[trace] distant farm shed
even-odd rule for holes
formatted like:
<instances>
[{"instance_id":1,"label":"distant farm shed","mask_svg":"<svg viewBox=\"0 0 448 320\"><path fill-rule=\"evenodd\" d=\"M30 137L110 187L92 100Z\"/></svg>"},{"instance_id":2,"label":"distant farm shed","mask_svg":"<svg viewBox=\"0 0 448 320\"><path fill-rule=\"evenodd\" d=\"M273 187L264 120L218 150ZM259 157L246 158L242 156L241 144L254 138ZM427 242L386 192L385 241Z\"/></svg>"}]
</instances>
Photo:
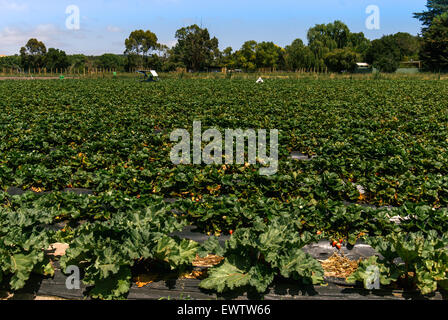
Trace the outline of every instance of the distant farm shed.
<instances>
[{"instance_id":1,"label":"distant farm shed","mask_svg":"<svg viewBox=\"0 0 448 320\"><path fill-rule=\"evenodd\" d=\"M372 71L372 67L367 63L363 62L360 62L356 63L357 67L355 72L358 73L371 73Z\"/></svg>"}]
</instances>

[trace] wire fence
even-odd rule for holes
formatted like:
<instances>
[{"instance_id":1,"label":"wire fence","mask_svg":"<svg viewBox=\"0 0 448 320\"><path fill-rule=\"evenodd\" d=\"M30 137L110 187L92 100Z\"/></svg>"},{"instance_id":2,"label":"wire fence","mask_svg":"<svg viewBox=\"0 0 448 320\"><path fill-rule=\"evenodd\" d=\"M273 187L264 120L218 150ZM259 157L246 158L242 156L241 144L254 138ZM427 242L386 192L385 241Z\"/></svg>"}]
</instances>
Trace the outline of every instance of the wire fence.
<instances>
[{"instance_id":1,"label":"wire fence","mask_svg":"<svg viewBox=\"0 0 448 320\"><path fill-rule=\"evenodd\" d=\"M259 77L266 79L298 79L303 78L326 79L405 79L448 80L448 74L444 73L410 72L400 72L391 74L365 73L346 73L340 74L331 72L326 68L319 69L313 68L304 68L291 71L284 71L268 68L264 68L254 71L248 72L223 69L219 71L193 72L189 72L185 70L178 70L170 72L159 72L160 78L171 79L255 79ZM129 78L140 79L141 75L137 74L136 71L141 70L136 68L129 71L123 71L111 68L74 68L60 69L32 68L28 69L12 68L6 68L0 68L0 78L65 78L70 79L91 78L95 79L100 78L109 79L107 78L127 79Z\"/></svg>"}]
</instances>

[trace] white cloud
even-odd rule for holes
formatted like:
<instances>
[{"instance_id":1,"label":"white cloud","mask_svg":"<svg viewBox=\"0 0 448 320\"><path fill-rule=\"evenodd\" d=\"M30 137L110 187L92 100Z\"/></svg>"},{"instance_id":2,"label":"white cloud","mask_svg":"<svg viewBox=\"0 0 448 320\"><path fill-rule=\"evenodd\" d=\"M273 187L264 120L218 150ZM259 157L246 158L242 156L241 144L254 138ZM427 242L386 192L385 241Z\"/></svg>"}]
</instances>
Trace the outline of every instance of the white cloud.
<instances>
[{"instance_id":1,"label":"white cloud","mask_svg":"<svg viewBox=\"0 0 448 320\"><path fill-rule=\"evenodd\" d=\"M161 43L163 44L169 47L169 48L173 48L177 43L177 40L171 40L173 41L163 42Z\"/></svg>"},{"instance_id":2,"label":"white cloud","mask_svg":"<svg viewBox=\"0 0 448 320\"><path fill-rule=\"evenodd\" d=\"M2 46L9 46L14 45L19 46L23 45L31 38L36 38L41 41L48 41L53 39L57 36L61 34L61 32L58 28L53 25L49 24L43 24L37 26L31 30L24 30L20 28L6 27L0 31L0 37Z\"/></svg>"},{"instance_id":3,"label":"white cloud","mask_svg":"<svg viewBox=\"0 0 448 320\"><path fill-rule=\"evenodd\" d=\"M63 31L54 25L52 24L41 24L36 27L33 32L36 36L37 37L44 41L47 41L55 39L54 38L63 34Z\"/></svg>"},{"instance_id":4,"label":"white cloud","mask_svg":"<svg viewBox=\"0 0 448 320\"><path fill-rule=\"evenodd\" d=\"M44 42L47 48L53 47L57 48L70 47L72 42L82 39L85 39L85 33L79 31L73 32L73 31L60 28L52 24L40 24L33 28L6 27L0 30L0 46L1 50L0 54L15 54L19 52L20 48L26 44L29 39L34 38L38 39L40 41Z\"/></svg>"},{"instance_id":5,"label":"white cloud","mask_svg":"<svg viewBox=\"0 0 448 320\"><path fill-rule=\"evenodd\" d=\"M114 26L108 26L107 29L108 32L117 33L122 31L122 29L118 27Z\"/></svg>"},{"instance_id":6,"label":"white cloud","mask_svg":"<svg viewBox=\"0 0 448 320\"><path fill-rule=\"evenodd\" d=\"M17 28L7 27L6 27L0 31L0 39L1 47L6 48L10 48L8 47L14 46L18 47L23 46L28 39L26 39L27 35Z\"/></svg>"},{"instance_id":7,"label":"white cloud","mask_svg":"<svg viewBox=\"0 0 448 320\"><path fill-rule=\"evenodd\" d=\"M27 5L23 3L19 3L15 1L5 0L0 0L0 11L23 11L28 9L28 7Z\"/></svg>"}]
</instances>

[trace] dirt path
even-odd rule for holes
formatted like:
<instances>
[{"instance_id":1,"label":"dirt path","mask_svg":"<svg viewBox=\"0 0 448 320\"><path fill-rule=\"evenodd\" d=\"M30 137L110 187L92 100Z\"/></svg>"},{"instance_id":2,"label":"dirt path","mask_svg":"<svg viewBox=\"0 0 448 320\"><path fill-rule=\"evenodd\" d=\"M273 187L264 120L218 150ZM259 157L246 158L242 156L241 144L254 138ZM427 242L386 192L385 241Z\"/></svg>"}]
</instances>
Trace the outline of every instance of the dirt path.
<instances>
[{"instance_id":1,"label":"dirt path","mask_svg":"<svg viewBox=\"0 0 448 320\"><path fill-rule=\"evenodd\" d=\"M58 77L0 77L0 81L3 80L57 80L60 78ZM72 79L72 77L65 77L65 79Z\"/></svg>"},{"instance_id":2,"label":"dirt path","mask_svg":"<svg viewBox=\"0 0 448 320\"><path fill-rule=\"evenodd\" d=\"M33 294L25 293L21 293L13 294L6 292L0 292L0 301L3 300L68 300L63 298L48 296L34 296Z\"/></svg>"}]
</instances>

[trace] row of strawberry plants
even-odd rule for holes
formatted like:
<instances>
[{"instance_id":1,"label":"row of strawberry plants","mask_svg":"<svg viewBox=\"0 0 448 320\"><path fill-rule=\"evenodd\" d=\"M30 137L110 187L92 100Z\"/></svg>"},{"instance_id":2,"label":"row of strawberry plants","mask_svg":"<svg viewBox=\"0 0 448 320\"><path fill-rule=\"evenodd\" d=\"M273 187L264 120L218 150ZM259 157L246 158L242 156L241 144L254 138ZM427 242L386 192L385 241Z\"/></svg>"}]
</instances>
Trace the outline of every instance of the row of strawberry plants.
<instances>
[{"instance_id":1,"label":"row of strawberry plants","mask_svg":"<svg viewBox=\"0 0 448 320\"><path fill-rule=\"evenodd\" d=\"M258 206L247 219L247 225L236 229L223 249L214 237L201 246L193 242L168 235L175 231L180 231L188 222L188 214L182 218L173 213L173 209L181 210L186 205L167 204L160 198L153 198L146 209L118 211L109 218L84 222L70 231L66 229L56 232L47 227L60 219L60 211L40 208L37 204L43 201L30 201L26 198L34 195L6 198L5 206L0 212L2 216L1 235L2 274L14 290L22 288L32 271L47 275L53 275L52 265L43 252L53 241L67 241L71 247L60 262L63 269L69 265L77 265L83 269L85 283L93 288L88 292L92 297L104 299L123 298L129 290L133 268L136 264L156 262L167 270L173 269L179 272L189 268L196 254L205 255L209 253L225 256L225 261L209 271L209 277L200 285L206 289L212 289L220 292L237 288L253 287L263 294L277 276L312 284L321 284L323 272L318 262L300 250L303 246L333 234L326 230L316 232L316 227L322 227L317 220L303 223L305 218L314 212L315 218L329 218L328 225L337 228L339 218L340 226L354 228L348 237L349 242L357 239L349 236L370 231L370 242L391 264L398 257L405 258L406 269L397 264L397 269L409 272L417 262L419 270L426 267L418 277L425 277L426 284L421 284L421 280L415 281L417 287L424 293L432 292L445 285L444 230L440 228L447 217L446 210L433 211L430 207L408 207L402 214L410 220L403 220L402 225L394 225L388 220L391 212L351 206L362 210L355 217L349 208L333 207L335 211L333 216L318 211L318 207L305 208L302 200L285 207L278 203L259 201ZM362 264L360 271L351 278L360 281L366 276L361 271L378 261L372 258ZM398 279L405 273L387 271L383 285ZM238 204L232 203L236 214L249 211L247 206L241 212ZM400 246L405 246L409 257L400 252ZM423 227L424 232L416 233L409 232ZM390 266L379 265L381 270L390 270ZM338 236L344 236L347 229L342 229ZM210 202L200 202L199 206L210 205ZM407 234L412 234L411 239L402 238ZM380 228L374 223L383 220ZM51 196L42 194L42 198ZM439 231L431 230L435 226ZM438 250L431 249L431 245Z\"/></svg>"},{"instance_id":2,"label":"row of strawberry plants","mask_svg":"<svg viewBox=\"0 0 448 320\"><path fill-rule=\"evenodd\" d=\"M325 232L331 237L337 238L344 237L351 244L355 244L357 239L364 234L375 235L383 235L402 230L407 232L436 230L439 234L443 234L448 221L448 208L436 209L431 206L407 202L401 207L384 207L378 208L346 203L332 200L309 202L302 198L290 199L283 201L267 198L254 197L243 199L235 197L223 197L205 196L200 198L187 199L179 198L174 201L170 214L179 220L197 226L201 232L213 234L228 234L232 230L252 226L255 218L262 218L269 222L277 215L285 213L290 215L292 220L299 221L301 226L300 230L314 233ZM127 212L144 209L156 201L163 201L162 197L151 195L146 195L138 197L132 197L125 193L116 191L95 195L80 195L69 192L58 192L45 194L33 193L26 193L21 196L12 196L0 191L0 199L4 207L11 210L34 210L51 213L54 218L53 224L57 222L65 222L68 230L77 226L79 221L106 221L114 217L118 212ZM400 222L400 224L393 223L391 220Z\"/></svg>"},{"instance_id":3,"label":"row of strawberry plants","mask_svg":"<svg viewBox=\"0 0 448 320\"><path fill-rule=\"evenodd\" d=\"M365 202L380 205L401 205L406 202L425 202L436 207L448 205L447 156L447 115L443 100L438 98L448 89L444 82L396 81L272 81L259 88L249 81L190 81L174 80L147 86L126 81L81 81L59 82L6 82L0 84L0 183L1 187L16 186L27 190L34 188L51 191L61 190L69 186L90 188L98 192L120 190L135 196L148 193L169 197L188 192L197 195L210 194L243 198L252 195L282 199L300 196L311 201L325 199ZM258 167L224 166L174 166L170 161L169 153L173 145L169 140L169 133L176 128L190 129L194 120L202 120L204 130L211 127L223 130L227 128L279 129L280 168L277 175L269 178L259 176ZM309 161L294 161L289 158L291 150L318 156ZM360 194L355 185L361 185L367 193Z\"/></svg>"},{"instance_id":4,"label":"row of strawberry plants","mask_svg":"<svg viewBox=\"0 0 448 320\"><path fill-rule=\"evenodd\" d=\"M170 215L171 207L160 200L144 210L117 214L109 220L84 223L77 228L69 242L70 247L60 261L62 271L70 265L79 266L83 272L83 282L89 287L88 296L100 299L118 299L125 298L130 288L134 267L139 264L158 265L157 270L181 272L190 269L196 255L218 254L225 258L221 263L208 271L208 277L201 282L201 288L220 292L239 289L248 290L252 289L264 294L275 279L279 277L306 284L319 285L324 283L323 270L319 262L301 250L306 245L320 240L325 234L313 234L302 230L302 223L286 213L281 213L267 222L262 218L255 218L251 227L237 229L222 249L214 236L201 245L189 240L183 240L168 234L181 230L185 223L180 223ZM367 241L383 256L380 260L375 256L361 262L357 271L347 279L352 282L368 282L371 278L372 266L377 267L382 285L387 286L397 281L406 289L418 289L423 294L429 294L439 289L446 290L448 281L448 253L446 236L433 231L422 233L396 232L386 236L368 237ZM2 278L9 283L11 289L17 290L23 287L33 271L50 277L54 272L52 263L44 253L49 244L61 235L43 228L43 224L51 221L54 217L41 211L29 210L12 211L3 209L0 213L2 219L0 249Z\"/></svg>"}]
</instances>

